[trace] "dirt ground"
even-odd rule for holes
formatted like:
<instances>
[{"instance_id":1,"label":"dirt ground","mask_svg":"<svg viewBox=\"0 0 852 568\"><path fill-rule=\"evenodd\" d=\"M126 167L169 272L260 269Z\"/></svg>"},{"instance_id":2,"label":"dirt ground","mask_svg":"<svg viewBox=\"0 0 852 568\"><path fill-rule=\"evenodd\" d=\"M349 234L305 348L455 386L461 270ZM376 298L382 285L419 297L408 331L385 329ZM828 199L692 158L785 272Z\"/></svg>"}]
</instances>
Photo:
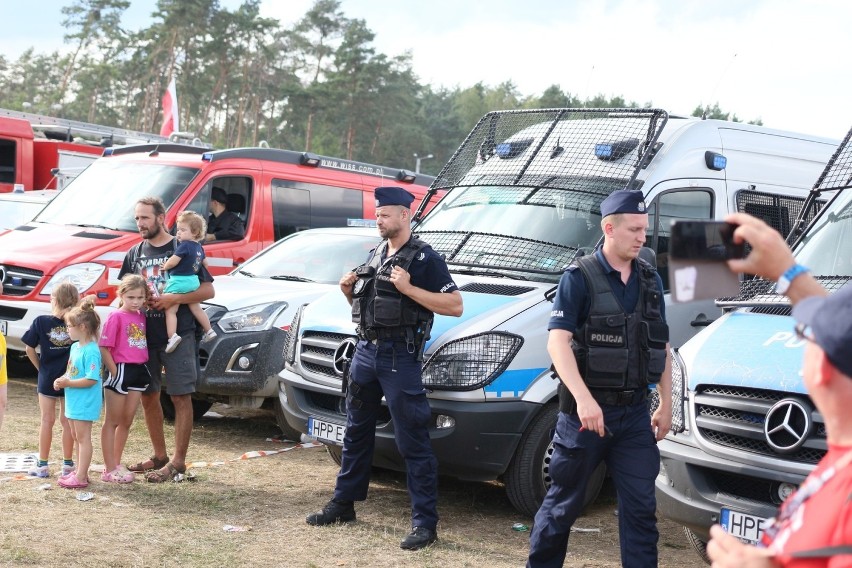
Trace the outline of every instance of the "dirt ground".
<instances>
[{"instance_id":1,"label":"dirt ground","mask_svg":"<svg viewBox=\"0 0 852 568\"><path fill-rule=\"evenodd\" d=\"M409 509L404 475L375 469L368 500L357 505L358 523L320 528L305 525L304 515L321 507L330 497L337 468L322 448L298 448L262 457L239 459L249 451L275 452L295 445L267 440L279 434L271 413L263 411L238 411L218 404L211 410L220 416L204 418L196 424L189 455L196 481L156 485L141 481L121 486L100 482L98 473L91 474L93 500L77 501L78 492L59 488L51 477L49 489L41 489L45 482L0 471L0 566L240 566L347 567L388 566L517 567L525 564L529 533L512 530L515 523L531 524L533 520L515 513L499 483L473 483L441 478L439 490L439 543L417 553L402 551L398 545L409 529ZM572 534L566 566L589 567L615 567L620 565L614 497L605 493L574 526L591 531ZM38 411L34 378L10 379L8 410L0 434L0 453L37 453ZM702 565L677 525L660 520L660 566L675 567ZM135 462L151 453L140 411L130 436L124 462ZM57 424L50 459L55 473L61 457ZM100 464L99 424L94 425L95 464ZM227 525L244 530L235 533L224 529ZM167 423L167 443L174 432Z\"/></svg>"}]
</instances>

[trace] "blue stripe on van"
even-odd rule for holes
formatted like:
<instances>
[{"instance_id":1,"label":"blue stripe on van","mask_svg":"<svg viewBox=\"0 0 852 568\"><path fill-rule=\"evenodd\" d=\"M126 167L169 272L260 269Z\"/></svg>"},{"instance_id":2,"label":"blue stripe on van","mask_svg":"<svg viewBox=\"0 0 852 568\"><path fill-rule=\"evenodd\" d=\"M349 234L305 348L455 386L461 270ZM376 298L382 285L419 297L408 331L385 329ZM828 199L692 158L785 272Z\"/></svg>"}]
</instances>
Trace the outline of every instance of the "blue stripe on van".
<instances>
[{"instance_id":1,"label":"blue stripe on van","mask_svg":"<svg viewBox=\"0 0 852 568\"><path fill-rule=\"evenodd\" d=\"M545 368L531 368L527 369L508 370L504 372L488 385L484 389L486 393L490 393L498 398L505 397L521 397L531 383L545 371Z\"/></svg>"}]
</instances>

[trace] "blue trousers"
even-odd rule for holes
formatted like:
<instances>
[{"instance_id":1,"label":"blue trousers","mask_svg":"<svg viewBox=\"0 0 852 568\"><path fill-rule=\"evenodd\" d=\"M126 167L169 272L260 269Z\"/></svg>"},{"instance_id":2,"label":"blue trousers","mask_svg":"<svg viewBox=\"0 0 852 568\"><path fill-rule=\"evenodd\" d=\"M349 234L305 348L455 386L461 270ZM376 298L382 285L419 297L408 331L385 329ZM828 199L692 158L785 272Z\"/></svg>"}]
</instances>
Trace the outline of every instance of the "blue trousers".
<instances>
[{"instance_id":1,"label":"blue trousers","mask_svg":"<svg viewBox=\"0 0 852 568\"><path fill-rule=\"evenodd\" d=\"M571 527L581 512L588 479L601 461L605 461L616 487L618 498L619 531L622 566L629 568L645 568L657 566L657 544L659 535L656 525L655 479L659 471L660 457L654 436L651 430L647 403L643 401L633 405L618 407L601 404L605 423L614 436L601 438L596 432L579 431L580 423L577 414L559 413L553 440L554 450L550 465L552 484L535 518L530 537L530 551L527 567L563 567Z\"/></svg>"},{"instance_id":2,"label":"blue trousers","mask_svg":"<svg viewBox=\"0 0 852 568\"><path fill-rule=\"evenodd\" d=\"M337 478L334 499L352 501L366 500L375 445L376 421L383 394L391 414L397 447L406 464L407 483L412 509L412 526L435 530L437 523L437 461L432 450L428 428L431 412L422 381L422 364L408 351L405 342L379 341L377 345L363 340L358 343L350 369L350 386L347 396L347 427L344 439L341 468Z\"/></svg>"}]
</instances>

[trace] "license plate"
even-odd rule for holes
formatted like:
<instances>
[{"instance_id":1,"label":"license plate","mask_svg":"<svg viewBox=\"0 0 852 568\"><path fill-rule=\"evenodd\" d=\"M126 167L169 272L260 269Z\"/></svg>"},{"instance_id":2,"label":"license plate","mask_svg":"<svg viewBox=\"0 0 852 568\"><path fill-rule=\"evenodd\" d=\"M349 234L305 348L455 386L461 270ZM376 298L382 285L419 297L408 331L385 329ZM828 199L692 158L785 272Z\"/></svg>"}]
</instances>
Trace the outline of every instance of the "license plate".
<instances>
[{"instance_id":1,"label":"license plate","mask_svg":"<svg viewBox=\"0 0 852 568\"><path fill-rule=\"evenodd\" d=\"M308 434L313 437L321 440L330 442L342 446L346 429L345 425L338 424L311 417L308 419Z\"/></svg>"},{"instance_id":2,"label":"license plate","mask_svg":"<svg viewBox=\"0 0 852 568\"><path fill-rule=\"evenodd\" d=\"M4 336L8 335L7 334L7 321L3 320L0 320L0 333Z\"/></svg>"},{"instance_id":3,"label":"license plate","mask_svg":"<svg viewBox=\"0 0 852 568\"><path fill-rule=\"evenodd\" d=\"M768 519L763 518L723 508L721 511L721 525L728 533L750 544L757 544L763 533L763 527Z\"/></svg>"}]
</instances>

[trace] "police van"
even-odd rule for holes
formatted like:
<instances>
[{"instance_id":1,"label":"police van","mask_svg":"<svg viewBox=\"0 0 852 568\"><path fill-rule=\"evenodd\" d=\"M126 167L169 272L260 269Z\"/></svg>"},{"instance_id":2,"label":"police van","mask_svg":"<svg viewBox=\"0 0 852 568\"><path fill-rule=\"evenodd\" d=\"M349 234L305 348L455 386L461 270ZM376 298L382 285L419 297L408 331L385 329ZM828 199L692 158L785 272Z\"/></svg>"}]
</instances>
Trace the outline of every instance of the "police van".
<instances>
[{"instance_id":1,"label":"police van","mask_svg":"<svg viewBox=\"0 0 852 568\"><path fill-rule=\"evenodd\" d=\"M663 515L682 525L695 550L706 559L705 549L711 524L718 523L745 542L757 543L767 519L775 515L778 505L793 492L828 450L823 419L808 396L801 374L804 342L796 336L788 298L775 292L775 283L757 279L745 282L738 297L718 300L718 304L729 311L673 354L673 432L659 444L662 468L656 482L658 507ZM832 293L852 280L852 189L852 147L849 132L814 185L803 220L793 225L794 255ZM820 210L812 224L801 234L812 210Z\"/></svg>"},{"instance_id":2,"label":"police van","mask_svg":"<svg viewBox=\"0 0 852 568\"><path fill-rule=\"evenodd\" d=\"M461 318L436 316L425 351L423 377L432 409L430 433L440 473L470 480L502 480L514 507L528 515L534 515L550 482L548 464L557 411L556 385L548 369L547 327L554 291L561 275L577 255L591 253L601 238L600 202L615 189L630 188L644 192L650 220L646 244L657 253L658 268L668 289L666 261L670 223L674 218L718 219L735 210L757 213L776 225L789 226L797 215L813 181L838 142L739 123L676 117L655 109L550 109L491 112L481 119L437 177L429 191L446 190L446 194L425 217L422 205L415 215L415 232L444 257L465 301ZM326 441L331 456L339 461L346 420L341 384L343 359L354 349L355 329L345 297L337 291L321 297L296 313L285 348L285 368L280 374L279 397L286 425ZM678 346L721 314L712 301L667 306L673 345ZM385 407L378 421L374 465L403 471L405 466L395 448L393 423ZM601 466L589 486L588 500L596 496L606 470Z\"/></svg>"}]
</instances>

